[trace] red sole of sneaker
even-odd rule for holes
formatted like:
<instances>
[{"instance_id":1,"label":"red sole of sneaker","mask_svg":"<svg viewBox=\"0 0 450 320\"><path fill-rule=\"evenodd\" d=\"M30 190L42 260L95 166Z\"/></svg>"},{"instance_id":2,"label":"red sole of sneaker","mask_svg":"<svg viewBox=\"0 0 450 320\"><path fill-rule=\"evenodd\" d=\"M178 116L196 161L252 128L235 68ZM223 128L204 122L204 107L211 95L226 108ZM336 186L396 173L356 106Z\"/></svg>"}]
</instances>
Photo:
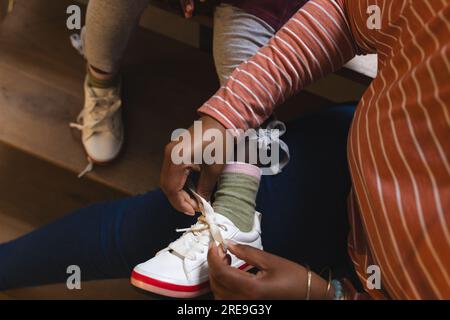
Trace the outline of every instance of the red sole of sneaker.
<instances>
[{"instance_id":1,"label":"red sole of sneaker","mask_svg":"<svg viewBox=\"0 0 450 320\"><path fill-rule=\"evenodd\" d=\"M152 278L148 277L137 272L133 270L131 277L131 284L136 287L143 290L160 295L175 298L184 298L184 299L197 297L210 292L209 281L196 285L191 286L181 285L165 282ZM244 264L238 268L241 270L247 271L253 268L252 265Z\"/></svg>"}]
</instances>

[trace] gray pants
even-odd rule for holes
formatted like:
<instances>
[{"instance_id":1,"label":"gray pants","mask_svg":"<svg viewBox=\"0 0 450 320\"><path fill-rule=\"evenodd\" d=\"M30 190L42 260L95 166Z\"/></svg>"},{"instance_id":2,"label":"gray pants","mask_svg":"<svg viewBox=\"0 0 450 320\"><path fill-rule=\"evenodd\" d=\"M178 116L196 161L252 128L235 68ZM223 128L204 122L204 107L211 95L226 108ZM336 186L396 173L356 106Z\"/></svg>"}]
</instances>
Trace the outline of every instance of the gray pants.
<instances>
[{"instance_id":1,"label":"gray pants","mask_svg":"<svg viewBox=\"0 0 450 320\"><path fill-rule=\"evenodd\" d=\"M141 14L148 4L148 0L90 0L88 7L86 22L85 51L88 63L92 66L105 72L112 73L117 72L120 68L120 63L131 34L138 23ZM237 66L254 55L260 47L266 44L274 34L273 28L262 20L237 8L222 3L216 10L214 20L214 56L217 73L222 84Z\"/></svg>"}]
</instances>

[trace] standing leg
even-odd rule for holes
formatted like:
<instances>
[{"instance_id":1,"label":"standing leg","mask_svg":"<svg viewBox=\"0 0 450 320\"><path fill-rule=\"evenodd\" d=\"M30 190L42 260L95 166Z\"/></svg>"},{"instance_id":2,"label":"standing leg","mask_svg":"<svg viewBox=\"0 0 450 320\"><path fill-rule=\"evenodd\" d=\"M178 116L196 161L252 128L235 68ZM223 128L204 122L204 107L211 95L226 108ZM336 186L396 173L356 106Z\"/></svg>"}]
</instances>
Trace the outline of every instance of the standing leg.
<instances>
[{"instance_id":1,"label":"standing leg","mask_svg":"<svg viewBox=\"0 0 450 320\"><path fill-rule=\"evenodd\" d=\"M89 163L85 170L81 173L80 177L93 169L93 163L106 164L117 158L123 146L124 138L122 119L121 79L118 74L121 60L131 34L137 25L140 15L148 4L148 0L91 0L88 6L86 24L83 40L85 48L85 54L88 61L88 74L84 83L85 105L76 122L70 126L81 131L83 144Z\"/></svg>"},{"instance_id":2,"label":"standing leg","mask_svg":"<svg viewBox=\"0 0 450 320\"><path fill-rule=\"evenodd\" d=\"M120 63L132 32L138 24L139 17L148 4L148 0L110 0L106 1L100 0L91 0L88 5L86 21L85 48L86 56L89 65L105 74L113 75L119 71Z\"/></svg>"}]
</instances>

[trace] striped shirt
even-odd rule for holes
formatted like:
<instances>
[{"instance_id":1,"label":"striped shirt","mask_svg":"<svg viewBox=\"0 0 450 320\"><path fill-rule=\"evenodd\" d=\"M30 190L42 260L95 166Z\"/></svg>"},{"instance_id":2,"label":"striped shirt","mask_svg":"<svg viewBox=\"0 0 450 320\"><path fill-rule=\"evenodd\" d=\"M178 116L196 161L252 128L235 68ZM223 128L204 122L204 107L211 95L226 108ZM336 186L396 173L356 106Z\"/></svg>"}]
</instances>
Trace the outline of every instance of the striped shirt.
<instances>
[{"instance_id":1,"label":"striped shirt","mask_svg":"<svg viewBox=\"0 0 450 320\"><path fill-rule=\"evenodd\" d=\"M446 0L311 0L293 16L271 41L252 58L236 69L226 85L199 109L200 113L212 116L228 128L243 128L257 127L273 112L275 107L306 86L341 67L356 54L379 53L379 72L359 103L349 134L348 156L353 185L349 200L349 215L352 228L348 245L350 255L366 292L376 299L450 299L450 46L450 2ZM371 290L367 286L367 266L378 265L381 271L382 290ZM378 28L368 28L376 23L376 13L380 13L381 23Z\"/></svg>"}]
</instances>

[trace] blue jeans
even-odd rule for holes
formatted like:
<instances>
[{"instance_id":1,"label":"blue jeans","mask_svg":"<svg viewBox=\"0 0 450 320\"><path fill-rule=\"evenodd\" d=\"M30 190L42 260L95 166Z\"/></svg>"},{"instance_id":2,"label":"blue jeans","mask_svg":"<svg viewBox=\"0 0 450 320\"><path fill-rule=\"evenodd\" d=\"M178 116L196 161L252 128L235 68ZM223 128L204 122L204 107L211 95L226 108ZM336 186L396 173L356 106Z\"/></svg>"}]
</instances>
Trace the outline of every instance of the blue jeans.
<instances>
[{"instance_id":1,"label":"blue jeans","mask_svg":"<svg viewBox=\"0 0 450 320\"><path fill-rule=\"evenodd\" d=\"M353 269L347 254L347 244L348 226L346 200L351 186L346 155L347 136L355 108L351 106L337 106L318 113L300 118L288 125L288 132L284 139L291 149L291 162L280 175L263 177L257 201L258 210L263 213L262 226L263 243L265 250L303 264L307 264L318 272L325 267L331 267L336 275L353 277ZM83 281L98 279L127 278L135 265L148 259L180 235L174 232L177 227L189 226L194 222L192 218L175 211L159 189L146 194L117 201L98 204L82 209L9 243L0 245L0 290L62 282L67 280L66 270L69 265L77 265L81 268Z\"/></svg>"}]
</instances>

